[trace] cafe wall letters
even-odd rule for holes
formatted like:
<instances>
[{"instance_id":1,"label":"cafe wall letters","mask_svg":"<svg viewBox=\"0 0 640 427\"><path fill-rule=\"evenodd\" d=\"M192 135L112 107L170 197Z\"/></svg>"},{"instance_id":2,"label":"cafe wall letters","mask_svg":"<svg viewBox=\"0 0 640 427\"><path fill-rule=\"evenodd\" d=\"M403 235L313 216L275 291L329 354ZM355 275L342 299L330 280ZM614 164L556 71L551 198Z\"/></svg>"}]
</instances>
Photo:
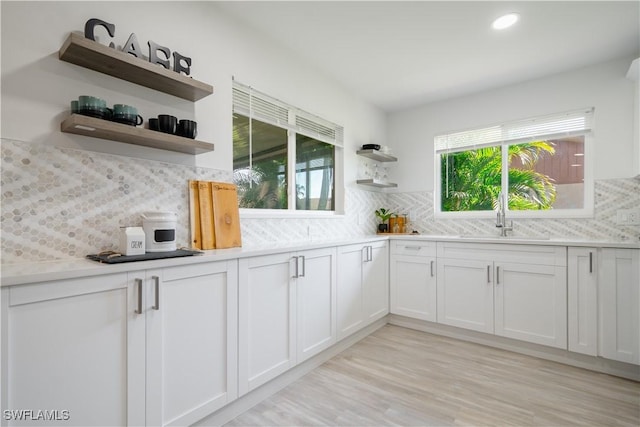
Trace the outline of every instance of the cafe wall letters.
<instances>
[{"instance_id":1,"label":"cafe wall letters","mask_svg":"<svg viewBox=\"0 0 640 427\"><path fill-rule=\"evenodd\" d=\"M150 40L148 41L149 51L149 55L147 59L143 54L135 34L133 32L120 50L141 59L147 60L152 63L160 65L169 70L171 69L170 59L173 55L173 71L189 75L192 62L191 58L174 51L172 56L171 50L167 47L162 46ZM104 28L112 39L115 35L115 25L96 18L91 18L85 24L84 34L86 38L95 41L95 27L99 26ZM116 49L114 42L110 42L109 47ZM157 54L161 52L164 58Z\"/></svg>"}]
</instances>

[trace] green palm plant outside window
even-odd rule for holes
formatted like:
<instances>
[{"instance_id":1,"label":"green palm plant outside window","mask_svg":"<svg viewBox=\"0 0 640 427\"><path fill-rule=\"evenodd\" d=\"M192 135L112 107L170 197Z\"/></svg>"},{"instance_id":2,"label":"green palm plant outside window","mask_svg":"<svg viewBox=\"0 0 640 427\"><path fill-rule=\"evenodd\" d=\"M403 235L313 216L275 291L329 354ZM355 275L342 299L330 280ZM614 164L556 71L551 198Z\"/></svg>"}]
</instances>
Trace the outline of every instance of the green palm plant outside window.
<instances>
[{"instance_id":1,"label":"green palm plant outside window","mask_svg":"<svg viewBox=\"0 0 640 427\"><path fill-rule=\"evenodd\" d=\"M493 146L441 155L441 205L443 211L484 211L496 209L498 196L502 188L502 146ZM553 179L535 170L535 165L545 153L553 155L555 151L553 143L546 141L536 141L527 143L508 145L507 152L509 168L508 173L508 206L510 210L546 210L551 209L556 197L556 187Z\"/></svg>"}]
</instances>

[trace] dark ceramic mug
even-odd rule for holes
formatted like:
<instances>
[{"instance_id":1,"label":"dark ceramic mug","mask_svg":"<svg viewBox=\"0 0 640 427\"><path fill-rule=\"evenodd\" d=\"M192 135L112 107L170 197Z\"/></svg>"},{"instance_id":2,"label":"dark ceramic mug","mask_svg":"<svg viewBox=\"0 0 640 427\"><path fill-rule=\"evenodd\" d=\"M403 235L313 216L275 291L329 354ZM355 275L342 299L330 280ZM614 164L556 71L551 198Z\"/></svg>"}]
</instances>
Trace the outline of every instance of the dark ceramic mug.
<instances>
[{"instance_id":1,"label":"dark ceramic mug","mask_svg":"<svg viewBox=\"0 0 640 427\"><path fill-rule=\"evenodd\" d=\"M172 134L176 134L177 128L177 118L174 116L164 114L158 116L158 127L159 131L166 133Z\"/></svg>"},{"instance_id":2,"label":"dark ceramic mug","mask_svg":"<svg viewBox=\"0 0 640 427\"><path fill-rule=\"evenodd\" d=\"M159 119L157 118L150 118L148 121L148 125L150 130L159 131Z\"/></svg>"},{"instance_id":3,"label":"dark ceramic mug","mask_svg":"<svg viewBox=\"0 0 640 427\"><path fill-rule=\"evenodd\" d=\"M178 125L177 134L180 136L188 138L195 139L197 135L197 122L190 120L183 119L179 121Z\"/></svg>"}]
</instances>

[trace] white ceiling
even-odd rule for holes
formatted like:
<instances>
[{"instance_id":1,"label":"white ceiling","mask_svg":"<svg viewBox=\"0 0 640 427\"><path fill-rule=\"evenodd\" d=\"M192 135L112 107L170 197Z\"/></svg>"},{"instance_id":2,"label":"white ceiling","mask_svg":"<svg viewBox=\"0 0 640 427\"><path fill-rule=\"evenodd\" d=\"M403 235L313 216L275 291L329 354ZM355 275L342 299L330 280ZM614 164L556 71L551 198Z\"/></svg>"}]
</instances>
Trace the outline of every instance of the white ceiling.
<instances>
[{"instance_id":1,"label":"white ceiling","mask_svg":"<svg viewBox=\"0 0 640 427\"><path fill-rule=\"evenodd\" d=\"M234 1L216 3L224 10L240 21L246 23L277 43L288 48L326 74L339 81L342 85L385 111L394 111L422 104L503 86L542 77L600 62L640 54L640 1L528 1L467 2L457 1L281 1ZM498 33L489 27L495 18L507 12L519 12L521 21L513 27Z\"/></svg>"}]
</instances>

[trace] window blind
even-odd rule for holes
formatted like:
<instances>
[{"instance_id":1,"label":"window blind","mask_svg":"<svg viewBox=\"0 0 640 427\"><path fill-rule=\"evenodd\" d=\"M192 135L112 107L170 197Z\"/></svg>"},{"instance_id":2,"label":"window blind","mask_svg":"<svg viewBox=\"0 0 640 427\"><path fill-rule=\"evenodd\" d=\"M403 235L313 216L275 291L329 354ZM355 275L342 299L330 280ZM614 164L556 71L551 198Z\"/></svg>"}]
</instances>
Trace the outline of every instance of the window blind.
<instances>
[{"instance_id":1,"label":"window blind","mask_svg":"<svg viewBox=\"0 0 640 427\"><path fill-rule=\"evenodd\" d=\"M233 112L291 130L309 137L334 145L341 147L343 142L343 128L336 124L290 105L241 83L233 81Z\"/></svg>"},{"instance_id":2,"label":"window blind","mask_svg":"<svg viewBox=\"0 0 640 427\"><path fill-rule=\"evenodd\" d=\"M546 140L585 134L592 130L594 108L588 108L560 113L523 120L515 121L493 126L439 135L434 138L434 149L438 153L464 151L469 149L516 143L521 143L539 140Z\"/></svg>"},{"instance_id":3,"label":"window blind","mask_svg":"<svg viewBox=\"0 0 640 427\"><path fill-rule=\"evenodd\" d=\"M233 94L233 112L237 113L275 125L287 128L292 128L289 124L289 109L287 105L265 94L258 92L247 86L242 86L234 81Z\"/></svg>"}]
</instances>

